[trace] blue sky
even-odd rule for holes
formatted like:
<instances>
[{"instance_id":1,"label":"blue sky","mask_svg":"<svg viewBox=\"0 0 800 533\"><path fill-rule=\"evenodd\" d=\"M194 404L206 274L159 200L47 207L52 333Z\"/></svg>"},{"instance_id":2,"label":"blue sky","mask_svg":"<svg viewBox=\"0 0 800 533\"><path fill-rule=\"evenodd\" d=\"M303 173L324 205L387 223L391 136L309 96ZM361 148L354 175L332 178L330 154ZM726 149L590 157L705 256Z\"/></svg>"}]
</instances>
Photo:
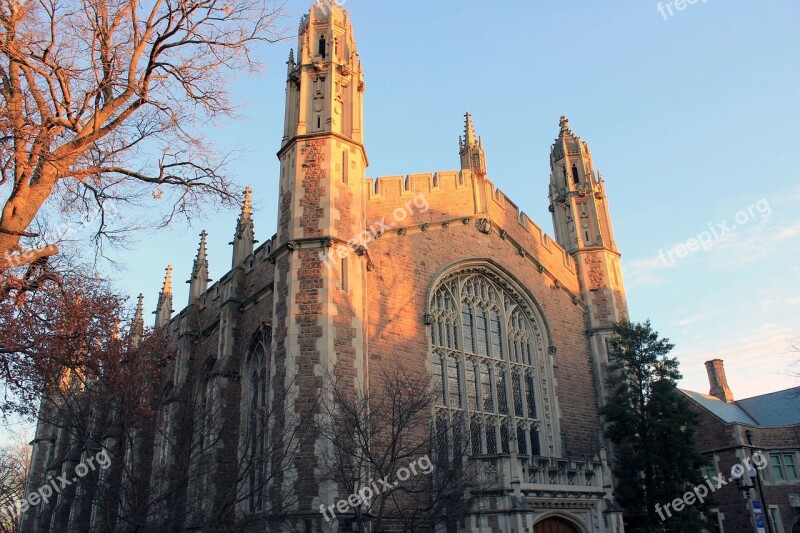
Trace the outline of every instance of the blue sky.
<instances>
[{"instance_id":1,"label":"blue sky","mask_svg":"<svg viewBox=\"0 0 800 533\"><path fill-rule=\"evenodd\" d=\"M795 158L800 144L800 31L800 4L796 0L759 2L702 0L664 19L655 1L421 1L347 0L366 74L366 144L370 160L369 176L456 169L464 111L471 111L485 146L490 178L551 235L553 223L547 210L548 156L562 114L569 117L573 131L588 142L606 183L617 241L622 254L630 310L633 320L651 319L656 329L676 343L686 388L708 392L704 360L723 357L734 396L741 398L797 385L799 379L789 377L790 341L800 335L800 182ZM285 62L294 38L261 50L266 67L260 75L234 80L233 95L242 105L239 119L208 130L221 150L242 150L229 168L239 184L254 188L256 235L263 241L276 231L277 158L283 123ZM116 255L126 270L109 272L127 294L145 293L147 309L154 308L167 262L175 268L175 309L185 305L190 269L201 228L208 230L211 277L217 280L229 267L236 212L209 210L205 218L140 237L132 249ZM675 247L722 226L725 234L679 259ZM286 24L290 35L311 2L290 0ZM674 261L659 259L672 250Z\"/></svg>"}]
</instances>

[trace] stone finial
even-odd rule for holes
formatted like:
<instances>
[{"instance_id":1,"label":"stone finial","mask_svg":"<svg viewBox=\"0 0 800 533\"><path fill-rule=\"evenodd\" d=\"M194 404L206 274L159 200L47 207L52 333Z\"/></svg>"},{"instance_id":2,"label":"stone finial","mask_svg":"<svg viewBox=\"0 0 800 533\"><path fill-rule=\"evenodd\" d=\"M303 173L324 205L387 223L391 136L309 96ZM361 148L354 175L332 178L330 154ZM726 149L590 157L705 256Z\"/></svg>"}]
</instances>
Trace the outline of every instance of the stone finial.
<instances>
[{"instance_id":1,"label":"stone finial","mask_svg":"<svg viewBox=\"0 0 800 533\"><path fill-rule=\"evenodd\" d=\"M162 294L167 294L172 295L172 266L168 265L165 270L166 270L165 279L162 288Z\"/></svg>"},{"instance_id":2,"label":"stone finial","mask_svg":"<svg viewBox=\"0 0 800 533\"><path fill-rule=\"evenodd\" d=\"M140 293L137 298L137 305L134 318L134 321L141 321L143 318L143 303L144 297L142 293Z\"/></svg>"},{"instance_id":3,"label":"stone finial","mask_svg":"<svg viewBox=\"0 0 800 533\"><path fill-rule=\"evenodd\" d=\"M294 50L290 49L289 57L287 63L287 76L291 76L294 71L296 67L294 54Z\"/></svg>"},{"instance_id":4,"label":"stone finial","mask_svg":"<svg viewBox=\"0 0 800 533\"><path fill-rule=\"evenodd\" d=\"M138 345L141 340L144 330L144 315L143 304L144 296L140 293L137 299L137 304L134 316L131 325L131 340L134 345Z\"/></svg>"},{"instance_id":5,"label":"stone finial","mask_svg":"<svg viewBox=\"0 0 800 533\"><path fill-rule=\"evenodd\" d=\"M248 257L252 254L255 241L254 236L254 226L252 218L252 209L251 188L247 187L244 191L244 198L242 211L238 220L234 240L232 243L234 247L233 251L232 268L236 268Z\"/></svg>"},{"instance_id":6,"label":"stone finial","mask_svg":"<svg viewBox=\"0 0 800 533\"><path fill-rule=\"evenodd\" d=\"M559 122L560 130L561 133L570 133L569 122L570 121L566 118L567 117L562 115Z\"/></svg>"},{"instance_id":7,"label":"stone finial","mask_svg":"<svg viewBox=\"0 0 800 533\"><path fill-rule=\"evenodd\" d=\"M250 217L251 214L252 207L252 203L251 196L252 190L249 186L245 188L244 193L243 211L243 215L245 214Z\"/></svg>"},{"instance_id":8,"label":"stone finial","mask_svg":"<svg viewBox=\"0 0 800 533\"><path fill-rule=\"evenodd\" d=\"M708 375L710 386L710 395L714 396L727 403L734 403L734 398L732 392L728 385L724 367L724 362L720 359L713 359L705 363Z\"/></svg>"},{"instance_id":9,"label":"stone finial","mask_svg":"<svg viewBox=\"0 0 800 533\"><path fill-rule=\"evenodd\" d=\"M192 272L191 279L186 282L190 284L189 299L190 304L201 296L207 289L210 279L208 273L208 265L206 245L207 232L203 230L200 235L200 242L197 255L194 261Z\"/></svg>"},{"instance_id":10,"label":"stone finial","mask_svg":"<svg viewBox=\"0 0 800 533\"><path fill-rule=\"evenodd\" d=\"M476 135L474 126L471 115L468 111L465 115L465 123L464 146L472 146L476 144Z\"/></svg>"},{"instance_id":11,"label":"stone finial","mask_svg":"<svg viewBox=\"0 0 800 533\"><path fill-rule=\"evenodd\" d=\"M155 326L158 328L165 326L171 319L172 311L172 296L173 292L172 287L172 265L167 265L165 279L159 297L157 308L155 312L156 316Z\"/></svg>"},{"instance_id":12,"label":"stone finial","mask_svg":"<svg viewBox=\"0 0 800 533\"><path fill-rule=\"evenodd\" d=\"M459 137L459 143L461 164L461 168L471 170L477 175L482 176L486 176L486 167L485 154L483 149L482 140L476 135L471 113L465 113L465 122L464 137Z\"/></svg>"}]
</instances>

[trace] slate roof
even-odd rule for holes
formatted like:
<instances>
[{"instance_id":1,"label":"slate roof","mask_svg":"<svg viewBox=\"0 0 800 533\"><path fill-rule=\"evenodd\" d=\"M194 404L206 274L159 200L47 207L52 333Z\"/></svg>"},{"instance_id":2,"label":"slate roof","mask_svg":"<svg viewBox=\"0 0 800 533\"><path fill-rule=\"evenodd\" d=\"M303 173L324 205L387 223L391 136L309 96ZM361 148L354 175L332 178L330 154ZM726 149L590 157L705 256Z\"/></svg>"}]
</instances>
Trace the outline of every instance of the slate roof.
<instances>
[{"instance_id":1,"label":"slate roof","mask_svg":"<svg viewBox=\"0 0 800 533\"><path fill-rule=\"evenodd\" d=\"M800 424L800 387L795 387L790 389L739 400L729 404L713 396L692 391L678 389L697 404L727 423L738 423L756 426L783 426Z\"/></svg>"},{"instance_id":2,"label":"slate roof","mask_svg":"<svg viewBox=\"0 0 800 533\"><path fill-rule=\"evenodd\" d=\"M762 425L771 426L800 424L800 387L793 388L737 401L736 403Z\"/></svg>"},{"instance_id":3,"label":"slate roof","mask_svg":"<svg viewBox=\"0 0 800 533\"><path fill-rule=\"evenodd\" d=\"M713 396L692 391L679 389L696 403L727 423L739 423L753 425L758 425L758 423L744 411L734 403L732 404L727 403Z\"/></svg>"}]
</instances>

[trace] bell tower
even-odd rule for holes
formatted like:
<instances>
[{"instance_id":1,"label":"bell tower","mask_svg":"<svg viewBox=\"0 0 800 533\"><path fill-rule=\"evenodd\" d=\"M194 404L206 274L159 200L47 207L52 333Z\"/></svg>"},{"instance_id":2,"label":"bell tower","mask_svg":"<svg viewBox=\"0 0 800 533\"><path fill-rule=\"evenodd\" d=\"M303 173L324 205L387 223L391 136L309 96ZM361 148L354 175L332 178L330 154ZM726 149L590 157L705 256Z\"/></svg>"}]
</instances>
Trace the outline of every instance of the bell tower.
<instances>
[{"instance_id":1,"label":"bell tower","mask_svg":"<svg viewBox=\"0 0 800 533\"><path fill-rule=\"evenodd\" d=\"M297 53L290 52L287 68L285 125L279 153L280 173L278 227L269 260L275 264L274 277L275 296L272 316L274 385L292 390L286 400L289 411L316 419L322 416L317 401L327 375L336 374L338 386L363 388L367 371L364 334L366 328L365 293L368 257L363 246L355 245L366 229L365 201L367 156L363 144L363 73L349 16L334 0L319 0L300 21ZM312 428L301 436L300 448L308 451L282 475L286 480L297 479L297 513L319 513L319 505L329 506L342 497L337 486L322 478L321 454L327 442Z\"/></svg>"},{"instance_id":2,"label":"bell tower","mask_svg":"<svg viewBox=\"0 0 800 533\"><path fill-rule=\"evenodd\" d=\"M560 120L560 132L552 147L550 159L551 172L549 191L549 209L552 214L556 240L576 261L581 288L582 297L587 306L587 329L593 354L600 406L604 404L608 358L608 340L612 334L614 324L628 316L625 292L620 265L620 255L614 237L603 178L595 170L589 146L570 130L569 122L563 115Z\"/></svg>"},{"instance_id":3,"label":"bell tower","mask_svg":"<svg viewBox=\"0 0 800 533\"><path fill-rule=\"evenodd\" d=\"M330 133L359 145L363 143L363 93L365 87L362 68L348 14L335 1L317 1L312 7L309 14L304 16L300 24L297 57L290 51L286 96L285 127L282 148L300 136Z\"/></svg>"}]
</instances>

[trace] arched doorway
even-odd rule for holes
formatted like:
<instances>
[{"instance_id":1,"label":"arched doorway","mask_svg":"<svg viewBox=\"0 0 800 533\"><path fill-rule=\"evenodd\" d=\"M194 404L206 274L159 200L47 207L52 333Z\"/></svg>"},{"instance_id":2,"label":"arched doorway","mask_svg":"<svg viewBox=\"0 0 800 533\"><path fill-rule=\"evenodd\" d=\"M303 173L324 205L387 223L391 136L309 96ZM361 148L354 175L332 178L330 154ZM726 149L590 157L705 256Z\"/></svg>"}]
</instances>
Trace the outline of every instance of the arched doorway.
<instances>
[{"instance_id":1,"label":"arched doorway","mask_svg":"<svg viewBox=\"0 0 800 533\"><path fill-rule=\"evenodd\" d=\"M571 523L564 519L557 517L550 517L538 523L534 526L534 533L580 533Z\"/></svg>"}]
</instances>

